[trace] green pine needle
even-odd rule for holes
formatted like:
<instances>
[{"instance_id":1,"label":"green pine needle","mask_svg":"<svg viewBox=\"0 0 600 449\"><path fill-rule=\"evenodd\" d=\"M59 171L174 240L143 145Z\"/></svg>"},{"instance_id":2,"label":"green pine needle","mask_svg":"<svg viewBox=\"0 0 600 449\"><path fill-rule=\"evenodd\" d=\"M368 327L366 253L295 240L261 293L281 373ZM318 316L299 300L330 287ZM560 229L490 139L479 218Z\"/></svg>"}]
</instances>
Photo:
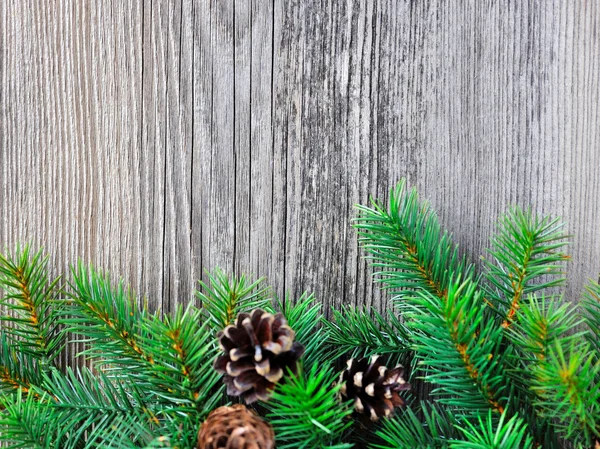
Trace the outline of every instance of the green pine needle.
<instances>
[{"instance_id":1,"label":"green pine needle","mask_svg":"<svg viewBox=\"0 0 600 449\"><path fill-rule=\"evenodd\" d=\"M212 367L213 361L219 351L209 326L203 322L203 312L190 305L184 310L182 306L178 306L175 312L162 318L156 315L145 318L141 326L140 346L143 353L148 355L151 361L143 373L135 374L141 381L148 385L161 401L168 403L180 411L197 411L204 418L217 404L223 394L223 387L220 383L221 377Z\"/></svg>"},{"instance_id":2,"label":"green pine needle","mask_svg":"<svg viewBox=\"0 0 600 449\"><path fill-rule=\"evenodd\" d=\"M140 307L136 297L132 291L127 289L122 281L116 286L112 286L109 274L103 274L90 267L80 264L73 271L72 291L68 305L63 311L61 322L67 331L79 337L75 342L83 342L87 348L79 354L94 361L99 367L126 366L129 372L143 371L152 358L150 354L145 353L141 346L142 323L147 319L148 312L144 307Z\"/></svg>"},{"instance_id":3,"label":"green pine needle","mask_svg":"<svg viewBox=\"0 0 600 449\"><path fill-rule=\"evenodd\" d=\"M333 385L337 377L331 368L315 364L306 373L300 365L298 375L290 375L287 381L277 386L270 401L264 404L269 411L268 417L274 428L278 449L340 449L353 447L352 445L340 442L342 437L352 423L350 416L352 409L348 404L338 403L338 396L340 385Z\"/></svg>"},{"instance_id":4,"label":"green pine needle","mask_svg":"<svg viewBox=\"0 0 600 449\"><path fill-rule=\"evenodd\" d=\"M600 437L600 385L596 381L600 372L600 365L597 361L597 355L592 353L586 341L574 340L566 349L559 339L551 349L547 357L532 368L534 378L532 387L538 398L535 404L547 418L558 421L556 427L568 439L590 445L594 438Z\"/></svg>"},{"instance_id":5,"label":"green pine needle","mask_svg":"<svg viewBox=\"0 0 600 449\"><path fill-rule=\"evenodd\" d=\"M19 346L10 341L3 330L0 331L0 394L9 395L15 393L20 389L26 394L33 386L39 386L42 382L42 374L43 370L40 368L38 359L32 356L29 351L20 351Z\"/></svg>"},{"instance_id":6,"label":"green pine needle","mask_svg":"<svg viewBox=\"0 0 600 449\"><path fill-rule=\"evenodd\" d=\"M253 282L248 281L245 276L237 277L228 277L218 269L212 274L207 272L209 283L199 282L201 289L196 294L201 301L209 323L215 333L223 329L234 321L238 314L244 312L249 312L260 307L267 311L273 311L272 302L269 289L264 283L263 278Z\"/></svg>"},{"instance_id":7,"label":"green pine needle","mask_svg":"<svg viewBox=\"0 0 600 449\"><path fill-rule=\"evenodd\" d=\"M460 276L465 280L472 272L472 267L459 257L457 248L453 243L449 234L441 230L436 214L427 202L420 202L415 188L408 192L403 178L391 193L388 211L372 200L372 207L357 206L360 216L353 221L362 245L367 252L375 270L376 281L384 284L384 288L389 289L397 305L402 306L405 298L410 299L416 291L423 290L443 299L446 295L446 291L453 277Z\"/></svg>"},{"instance_id":8,"label":"green pine needle","mask_svg":"<svg viewBox=\"0 0 600 449\"><path fill-rule=\"evenodd\" d=\"M483 420L480 415L477 419L477 425L465 420L464 426L459 426L459 430L463 433L465 441L454 441L450 443L450 449L534 449L533 439L529 436L525 422L516 415L511 418L507 421L507 417L506 413L502 414L499 420L496 420L490 411Z\"/></svg>"},{"instance_id":9,"label":"green pine needle","mask_svg":"<svg viewBox=\"0 0 600 449\"><path fill-rule=\"evenodd\" d=\"M329 356L323 343L327 338L327 330L320 326L323 318L321 304L317 303L313 295L304 292L295 303L287 299L283 305L279 300L278 306L287 321L290 328L294 330L295 334L295 340L301 343L305 346L305 351L303 357L304 366L309 367L313 364L324 364Z\"/></svg>"},{"instance_id":10,"label":"green pine needle","mask_svg":"<svg viewBox=\"0 0 600 449\"><path fill-rule=\"evenodd\" d=\"M39 401L34 395L26 394L20 389L14 394L0 396L0 408L3 409L0 415L0 425L2 442L7 444L6 448L15 449L59 449L54 439L54 430L57 425L52 416L52 409L46 400Z\"/></svg>"},{"instance_id":11,"label":"green pine needle","mask_svg":"<svg viewBox=\"0 0 600 449\"><path fill-rule=\"evenodd\" d=\"M523 299L532 293L564 284L564 262L570 258L560 250L568 244L565 240L566 236L563 231L564 225L560 220L547 217L537 218L530 210L524 211L516 207L500 218L496 233L492 238L492 246L488 251L493 259L484 261L486 268L485 276L489 284L487 291L488 298L503 321L503 326L508 327L513 321Z\"/></svg>"},{"instance_id":12,"label":"green pine needle","mask_svg":"<svg viewBox=\"0 0 600 449\"><path fill-rule=\"evenodd\" d=\"M486 413L490 407L498 413L504 412L507 396L507 377L503 367L503 355L498 350L502 328L487 326L483 319L481 295L472 281L468 280L462 283L456 282L449 286L446 302L440 303L439 299L428 292L422 291L414 304L412 312L407 313L409 327L414 333L415 351L425 370L425 380L438 386L433 392L440 397L440 402L459 409L474 416Z\"/></svg>"},{"instance_id":13,"label":"green pine needle","mask_svg":"<svg viewBox=\"0 0 600 449\"><path fill-rule=\"evenodd\" d=\"M588 332L586 333L586 337L595 354L600 357L600 284L591 281L586 287L581 304L586 313L585 320ZM596 382L600 382L599 378Z\"/></svg>"},{"instance_id":14,"label":"green pine needle","mask_svg":"<svg viewBox=\"0 0 600 449\"><path fill-rule=\"evenodd\" d=\"M446 449L451 441L460 436L456 426L456 418L454 413L441 407L441 405L421 402L418 412L409 407L392 418L384 420L376 433L382 442L370 444L371 449Z\"/></svg>"},{"instance_id":15,"label":"green pine needle","mask_svg":"<svg viewBox=\"0 0 600 449\"><path fill-rule=\"evenodd\" d=\"M393 366L400 364L407 365L410 360L411 351L408 330L393 313L389 312L387 320L375 310L370 311L349 306L342 306L340 310L333 310L334 321L323 320L323 324L328 331L328 344L332 347L330 357L334 359L343 356L347 358L356 358L369 357L376 354L386 356L388 365Z\"/></svg>"},{"instance_id":16,"label":"green pine needle","mask_svg":"<svg viewBox=\"0 0 600 449\"><path fill-rule=\"evenodd\" d=\"M14 255L0 255L0 288L5 289L5 295L0 303L11 315L1 316L1 320L13 324L4 328L4 332L13 342L19 346L19 351L29 354L40 362L44 369L49 368L63 347L64 341L63 334L59 331L56 310L53 304L58 294L57 286L59 279L50 280L48 272L48 256L43 256L42 249L32 255L30 245L28 244L23 247L17 246Z\"/></svg>"}]
</instances>

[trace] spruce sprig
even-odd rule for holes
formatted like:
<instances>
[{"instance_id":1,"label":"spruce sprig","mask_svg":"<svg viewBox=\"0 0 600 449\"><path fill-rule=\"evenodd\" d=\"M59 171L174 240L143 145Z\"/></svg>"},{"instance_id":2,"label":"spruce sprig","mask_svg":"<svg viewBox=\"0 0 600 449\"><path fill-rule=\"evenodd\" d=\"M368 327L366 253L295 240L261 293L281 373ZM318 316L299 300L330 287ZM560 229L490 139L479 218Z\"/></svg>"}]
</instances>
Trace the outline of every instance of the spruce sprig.
<instances>
[{"instance_id":1,"label":"spruce sprig","mask_svg":"<svg viewBox=\"0 0 600 449\"><path fill-rule=\"evenodd\" d=\"M54 392L52 397L46 397L48 404L42 407L49 407L49 422L51 426L46 431L52 434L55 444L60 442L60 447L66 449L76 449L82 446L88 448L101 446L101 442L107 439L126 435L133 439L139 427L137 423L158 421L152 412L148 410L143 397L144 395L133 382L129 383L114 382L104 374L94 374L85 367L76 372L69 368L64 375L56 371L45 377L45 390Z\"/></svg>"},{"instance_id":2,"label":"spruce sprig","mask_svg":"<svg viewBox=\"0 0 600 449\"><path fill-rule=\"evenodd\" d=\"M57 286L60 278L50 280L48 266L48 256L44 256L42 250L32 254L30 244L22 247L18 244L13 255L4 256L0 253L0 286L5 293L0 305L6 308L10 315L3 315L0 319L13 325L3 328L5 335L12 340L13 345L18 345L21 352L30 354L46 369L51 366L63 347L64 341L64 336L59 330L57 313L53 303L57 298L59 290Z\"/></svg>"},{"instance_id":3,"label":"spruce sprig","mask_svg":"<svg viewBox=\"0 0 600 449\"><path fill-rule=\"evenodd\" d=\"M583 296L581 304L586 314L584 319L587 326L586 338L595 355L600 359L600 284L590 281L586 287ZM595 380L600 384L600 378Z\"/></svg>"},{"instance_id":4,"label":"spruce sprig","mask_svg":"<svg viewBox=\"0 0 600 449\"><path fill-rule=\"evenodd\" d=\"M304 365L309 368L313 364L317 364L326 363L330 356L327 351L327 347L323 343L327 338L327 329L320 325L323 319L322 310L322 306L316 300L313 294L305 292L293 303L288 297L284 304L278 300L278 308L286 319L289 325L295 332L295 340L301 342L305 342L305 351L303 357Z\"/></svg>"},{"instance_id":5,"label":"spruce sprig","mask_svg":"<svg viewBox=\"0 0 600 449\"><path fill-rule=\"evenodd\" d=\"M504 381L507 377L500 359L502 355L495 352L502 336L483 322L483 302L474 278L473 266L458 256L458 250L447 233L441 231L437 218L428 203L419 201L415 188L408 193L403 179L391 193L388 210L372 201L373 208L359 207L360 216L355 223L363 246L370 255L373 266L381 270L374 274L394 296L396 306L406 319L406 326L411 332L417 356L427 373L425 380L441 383L436 391L443 394L446 403L460 407L468 414L484 413L490 407L500 414L504 411L507 389ZM452 398L452 394L458 394L458 398Z\"/></svg>"},{"instance_id":6,"label":"spruce sprig","mask_svg":"<svg viewBox=\"0 0 600 449\"><path fill-rule=\"evenodd\" d=\"M275 430L279 449L344 449L353 446L340 440L353 422L347 418L353 412L349 404L340 404L337 399L341 385L332 386L337 378L336 373L329 367L313 364L308 372L300 367L296 375L291 375L288 381L277 386L270 401L264 404L269 411L268 416Z\"/></svg>"},{"instance_id":7,"label":"spruce sprig","mask_svg":"<svg viewBox=\"0 0 600 449\"><path fill-rule=\"evenodd\" d=\"M67 331L77 337L73 342L83 343L85 348L79 355L90 359L100 367L104 366L109 369L119 366L125 366L130 373L143 372L148 365L153 363L152 356L144 351L140 341L143 331L142 324L147 318L148 312L145 306L138 305L134 292L124 286L123 280L114 287L108 274L100 273L91 266L89 268L80 263L73 271L73 281L71 285L71 291L67 307L63 310L61 322Z\"/></svg>"},{"instance_id":8,"label":"spruce sprig","mask_svg":"<svg viewBox=\"0 0 600 449\"><path fill-rule=\"evenodd\" d=\"M355 358L370 357L374 355L386 355L388 366L394 366L398 364L408 365L412 352L409 331L396 315L390 311L387 318L376 311L348 306L343 306L338 310L333 309L333 320L323 320L323 324L328 331L328 344L332 347L330 357L336 359L340 357Z\"/></svg>"},{"instance_id":9,"label":"spruce sprig","mask_svg":"<svg viewBox=\"0 0 600 449\"><path fill-rule=\"evenodd\" d=\"M556 428L564 434L565 438L583 446L588 446L593 439L600 437L600 385L596 381L600 371L600 366L597 362L597 356L592 353L587 342L575 340L566 348L559 339L551 349L547 357L532 368L533 374L532 388L537 394L536 406L542 410L543 415L550 419L558 421Z\"/></svg>"},{"instance_id":10,"label":"spruce sprig","mask_svg":"<svg viewBox=\"0 0 600 449\"><path fill-rule=\"evenodd\" d=\"M218 350L210 326L203 323L203 312L191 305L186 309L179 307L172 313L161 317L158 313L150 314L145 306L139 307L133 292L127 290L122 282L114 286L107 275L103 275L91 268L80 266L75 276L71 305L64 312L65 316L62 320L66 329L87 346L80 354L86 356L105 372L116 378L134 379L158 400L170 405L175 410L195 411L204 417L222 397L222 387L217 387L218 376L212 369L212 362Z\"/></svg>"},{"instance_id":11,"label":"spruce sprig","mask_svg":"<svg viewBox=\"0 0 600 449\"><path fill-rule=\"evenodd\" d=\"M446 302L441 302L429 292L423 291L414 303L412 312L407 312L408 326L413 332L415 355L420 360L425 372L425 380L437 386L433 393L440 396L440 402L456 408L469 416L476 416L487 413L490 408L500 414L504 411L509 393L506 373L503 369L503 354L497 350L501 339L501 330L488 325L483 320L482 308L486 306L481 299L481 294L471 280L460 282L459 280L449 285Z\"/></svg>"},{"instance_id":12,"label":"spruce sprig","mask_svg":"<svg viewBox=\"0 0 600 449\"><path fill-rule=\"evenodd\" d=\"M454 439L459 439L460 435L455 415L450 409L445 408L438 404L423 401L416 407L409 407L400 414L388 420L384 421L376 433L381 442L372 443L369 447L373 449L410 449L417 448L446 449Z\"/></svg>"},{"instance_id":13,"label":"spruce sprig","mask_svg":"<svg viewBox=\"0 0 600 449\"><path fill-rule=\"evenodd\" d=\"M13 394L20 390L23 394L27 394L33 386L40 386L42 383L42 370L39 365L39 361L27 352L19 351L17 346L7 338L3 330L0 333L0 394L7 395Z\"/></svg>"},{"instance_id":14,"label":"spruce sprig","mask_svg":"<svg viewBox=\"0 0 600 449\"><path fill-rule=\"evenodd\" d=\"M561 285L565 282L563 263L570 257L561 251L568 243L563 231L564 225L559 219L553 219L547 216L541 218L535 217L530 209L525 211L515 206L499 220L496 233L492 238L491 248L487 251L493 259L484 259L485 270L487 297L502 320L502 326L508 328L515 319L522 302L532 293Z\"/></svg>"},{"instance_id":15,"label":"spruce sprig","mask_svg":"<svg viewBox=\"0 0 600 449\"><path fill-rule=\"evenodd\" d=\"M479 416L476 423L465 421L463 425L458 427L464 436L464 441L455 440L450 443L450 449L513 449L517 448L524 449L531 449L535 448L533 439L528 433L526 424L522 419L517 416L508 419L506 413L503 413L498 422L492 415L490 410L486 417Z\"/></svg>"},{"instance_id":16,"label":"spruce sprig","mask_svg":"<svg viewBox=\"0 0 600 449\"><path fill-rule=\"evenodd\" d=\"M448 285L459 273L465 280L472 271L472 266L459 256L458 250L447 232L442 232L436 213L427 202L420 202L416 189L407 191L406 182L403 178L391 192L388 210L372 199L370 207L358 205L359 216L354 221L354 227L358 230L359 241L368 254L368 258L375 270L374 281L383 284L383 288L389 290L396 304L400 307L420 290L429 292L442 300L446 297Z\"/></svg>"},{"instance_id":17,"label":"spruce sprig","mask_svg":"<svg viewBox=\"0 0 600 449\"><path fill-rule=\"evenodd\" d=\"M191 305L185 309L181 306L177 307L174 313L161 317L157 314L149 316L142 322L140 345L144 353L149 355L152 361L145 371L146 375L136 375L144 380L160 400L177 407L177 411L197 411L202 418L211 411L222 397L223 387L218 385L220 377L212 368L212 363L218 351L209 325L203 322L203 312Z\"/></svg>"},{"instance_id":18,"label":"spruce sprig","mask_svg":"<svg viewBox=\"0 0 600 449\"><path fill-rule=\"evenodd\" d=\"M271 293L270 289L266 286L262 278L250 283L246 276L234 277L229 277L217 268L213 273L207 273L209 283L199 281L200 289L196 293L206 313L207 318L215 333L229 325L242 312L248 312L258 308L269 311L273 311Z\"/></svg>"},{"instance_id":19,"label":"spruce sprig","mask_svg":"<svg viewBox=\"0 0 600 449\"><path fill-rule=\"evenodd\" d=\"M3 442L9 444L8 448L47 449L59 449L59 444L55 440L54 428L56 427L52 410L48 401L40 401L33 395L27 394L19 388L14 394L0 396L0 407L3 411L0 415L0 427Z\"/></svg>"}]
</instances>

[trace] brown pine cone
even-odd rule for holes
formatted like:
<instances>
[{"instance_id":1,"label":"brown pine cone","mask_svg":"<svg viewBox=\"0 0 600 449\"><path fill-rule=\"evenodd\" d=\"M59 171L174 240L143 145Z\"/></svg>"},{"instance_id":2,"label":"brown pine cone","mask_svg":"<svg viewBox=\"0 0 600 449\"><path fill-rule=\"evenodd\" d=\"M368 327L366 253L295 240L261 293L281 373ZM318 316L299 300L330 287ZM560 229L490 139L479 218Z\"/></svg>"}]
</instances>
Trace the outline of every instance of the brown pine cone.
<instances>
[{"instance_id":1,"label":"brown pine cone","mask_svg":"<svg viewBox=\"0 0 600 449\"><path fill-rule=\"evenodd\" d=\"M271 426L241 404L237 404L230 407L224 406L213 410L201 426L199 432L197 449L274 449L274 432Z\"/></svg>"},{"instance_id":2,"label":"brown pine cone","mask_svg":"<svg viewBox=\"0 0 600 449\"><path fill-rule=\"evenodd\" d=\"M340 377L341 388L340 392L343 399L354 399L354 406L356 411L367 414L372 421L377 421L381 416L387 417L391 415L395 407L405 405L399 394L400 391L410 390L410 386L402 377L404 371L402 365L389 370L378 361L378 356L373 356L370 360L366 358L357 360L352 359L347 362L347 369L343 371Z\"/></svg>"},{"instance_id":3,"label":"brown pine cone","mask_svg":"<svg viewBox=\"0 0 600 449\"><path fill-rule=\"evenodd\" d=\"M227 394L234 396L241 396L247 404L254 403L257 399L267 400L276 383L282 378L289 367L295 373L298 360L304 352L304 345L294 341L295 334L281 313L274 315L257 308L250 314L242 313L237 317L236 324L227 326L223 331L218 333L220 345L225 354L216 359L214 366L217 371L224 374L224 381L227 386Z\"/></svg>"}]
</instances>

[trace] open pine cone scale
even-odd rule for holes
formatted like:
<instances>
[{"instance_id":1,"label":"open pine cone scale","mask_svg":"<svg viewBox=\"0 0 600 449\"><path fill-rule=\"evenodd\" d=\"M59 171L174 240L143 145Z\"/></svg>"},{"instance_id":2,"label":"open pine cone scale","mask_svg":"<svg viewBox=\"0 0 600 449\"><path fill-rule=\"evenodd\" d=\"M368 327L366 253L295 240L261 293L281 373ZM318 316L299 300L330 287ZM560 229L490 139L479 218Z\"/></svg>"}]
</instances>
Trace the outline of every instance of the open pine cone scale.
<instances>
[{"instance_id":1,"label":"open pine cone scale","mask_svg":"<svg viewBox=\"0 0 600 449\"><path fill-rule=\"evenodd\" d=\"M197 449L274 449L274 433L272 427L251 411L241 404L237 404L229 407L225 406L217 409L210 413L206 420L202 425L199 432Z\"/></svg>"},{"instance_id":2,"label":"open pine cone scale","mask_svg":"<svg viewBox=\"0 0 600 449\"><path fill-rule=\"evenodd\" d=\"M230 325L218 334L221 348L225 354L217 358L214 366L216 370L224 374L224 381L227 386L227 394L234 396L242 396L248 404L258 400L267 400L276 383L285 375L285 369L289 368L294 372L296 368L296 363L304 351L304 347L299 343L294 341L295 334L281 313L274 315L258 308L250 314L246 313L239 314L234 325Z\"/></svg>"},{"instance_id":3,"label":"open pine cone scale","mask_svg":"<svg viewBox=\"0 0 600 449\"><path fill-rule=\"evenodd\" d=\"M369 416L371 420L375 421L382 417L389 417L393 412L395 407L404 406L404 402L399 393L410 389L410 385L403 380L404 368L400 366L390 369L380 363L378 356L374 356L370 359L365 358L357 360L352 359L347 362L347 369L342 372L340 378L341 387L340 392L343 398L353 399L355 410L360 413L364 413Z\"/></svg>"}]
</instances>

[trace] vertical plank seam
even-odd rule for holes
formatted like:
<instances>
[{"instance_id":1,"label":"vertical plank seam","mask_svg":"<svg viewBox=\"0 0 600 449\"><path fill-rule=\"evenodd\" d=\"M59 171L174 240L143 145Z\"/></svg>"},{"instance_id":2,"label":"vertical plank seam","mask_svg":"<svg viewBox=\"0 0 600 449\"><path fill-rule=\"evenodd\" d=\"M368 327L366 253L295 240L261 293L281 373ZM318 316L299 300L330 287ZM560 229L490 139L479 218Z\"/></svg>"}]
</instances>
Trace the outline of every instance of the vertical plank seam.
<instances>
[{"instance_id":1,"label":"vertical plank seam","mask_svg":"<svg viewBox=\"0 0 600 449\"><path fill-rule=\"evenodd\" d=\"M167 229L167 213L166 209L167 205L167 181L168 143L168 135L170 123L170 116L167 112L165 123L164 149L163 180L163 229L162 252L162 258L163 264L161 278L163 283L162 288L161 309L161 313L164 313L165 305L165 298L168 305L169 303L169 295L167 291L170 285L170 266L167 270L167 282L165 282L165 277L166 255L167 237L166 233ZM169 70L165 70L165 90L164 95L165 101L165 105L168 105ZM169 50L170 46L166 44L165 59L167 62L169 58Z\"/></svg>"},{"instance_id":2,"label":"vertical plank seam","mask_svg":"<svg viewBox=\"0 0 600 449\"><path fill-rule=\"evenodd\" d=\"M272 8L271 9L272 15L271 20L272 24L271 43L271 97L270 101L271 115L271 160L273 165L273 169L271 175L271 245L273 248L273 229L275 229L274 217L275 201L275 169L274 165L275 159L275 113L274 109L275 99L275 0L272 0L271 4ZM283 274L279 279L283 279L283 288L285 288L285 268ZM273 258L271 258L271 264L270 273L272 274L274 271L273 263L274 264ZM285 289L281 290L282 294L281 300L285 303ZM287 188L285 182L282 187L287 195Z\"/></svg>"},{"instance_id":3,"label":"vertical plank seam","mask_svg":"<svg viewBox=\"0 0 600 449\"><path fill-rule=\"evenodd\" d=\"M195 81L195 52L194 47L196 39L196 13L195 8L196 2L192 1L192 42L191 46L192 56L191 98L191 110L192 117L191 122L190 175L190 194L189 207L190 211L189 226L189 237L190 259L191 263L190 270L195 266L194 253L193 228L194 194L194 148L195 126ZM192 293L196 288L196 280L192 271L191 275L192 279ZM202 234L200 234L200 243L202 240ZM200 272L202 272L202 266Z\"/></svg>"},{"instance_id":4,"label":"vertical plank seam","mask_svg":"<svg viewBox=\"0 0 600 449\"><path fill-rule=\"evenodd\" d=\"M248 261L250 266L252 264L251 256L252 252L252 227L253 223L252 216L252 187L253 183L252 162L252 103L253 55L253 30L252 26L253 22L253 0L250 0L249 28L250 40L250 54L249 69L250 73L249 80L249 91L248 122L248 172L249 176L248 181L248 238L247 247ZM264 276L264 273L256 272L253 276L260 277ZM251 269L249 266L245 269Z\"/></svg>"},{"instance_id":5,"label":"vertical plank seam","mask_svg":"<svg viewBox=\"0 0 600 449\"><path fill-rule=\"evenodd\" d=\"M233 160L233 211L229 211L234 215L233 220L234 224L233 229L233 255L231 263L231 266L235 274L237 263L237 225L238 215L236 214L237 206L237 185L238 187L237 164L236 137L237 137L236 128L236 93L236 26L236 1L234 1L232 14L233 18L232 31L232 44L233 84L233 120L232 124L233 132L232 146Z\"/></svg>"}]
</instances>

